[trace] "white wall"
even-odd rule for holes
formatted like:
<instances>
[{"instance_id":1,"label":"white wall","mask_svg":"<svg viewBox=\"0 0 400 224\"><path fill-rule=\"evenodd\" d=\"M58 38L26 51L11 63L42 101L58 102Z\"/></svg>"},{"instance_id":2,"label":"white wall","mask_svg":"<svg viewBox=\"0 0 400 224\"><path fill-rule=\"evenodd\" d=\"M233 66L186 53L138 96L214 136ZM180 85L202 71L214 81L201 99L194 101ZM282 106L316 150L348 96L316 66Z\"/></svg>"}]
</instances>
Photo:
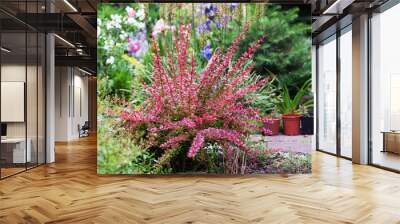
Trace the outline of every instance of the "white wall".
<instances>
[{"instance_id":1,"label":"white wall","mask_svg":"<svg viewBox=\"0 0 400 224\"><path fill-rule=\"evenodd\" d=\"M27 102L27 115L28 129L36 130L37 116L36 112L37 102L36 84L37 80L32 76L36 77L36 66L28 66L16 64L5 64L1 66L1 75L2 73L1 82L26 82L25 77L27 71L28 73ZM25 137L25 122L7 122L7 133L9 137ZM3 110L7 110L9 108L0 108ZM44 105L39 105L40 107ZM29 138L29 132L28 135Z\"/></svg>"},{"instance_id":2,"label":"white wall","mask_svg":"<svg viewBox=\"0 0 400 224\"><path fill-rule=\"evenodd\" d=\"M7 64L9 65L2 65L1 68L1 81L18 81L25 82L26 69L25 65L11 64ZM25 122L10 122L12 123L7 123L7 137L25 137ZM0 108L3 110L7 110L7 108Z\"/></svg>"},{"instance_id":3,"label":"white wall","mask_svg":"<svg viewBox=\"0 0 400 224\"><path fill-rule=\"evenodd\" d=\"M74 93L73 91L74 96L72 96L74 100L74 108L72 108L73 115L72 124L71 123L72 128L71 132L74 137L74 138L79 137L78 128L77 129L78 124L83 125L85 121L88 121L88 78L86 77L80 76L83 74L79 72L79 75L75 75L77 70L75 70L74 81L73 86L74 84Z\"/></svg>"},{"instance_id":4,"label":"white wall","mask_svg":"<svg viewBox=\"0 0 400 224\"><path fill-rule=\"evenodd\" d=\"M68 140L69 125L68 124L69 111L68 110L69 106L68 102L69 98L68 94L69 90L70 78L68 75L70 70L66 67L56 67L55 70L55 141L64 141Z\"/></svg>"},{"instance_id":5,"label":"white wall","mask_svg":"<svg viewBox=\"0 0 400 224\"><path fill-rule=\"evenodd\" d=\"M88 78L81 72L78 69L70 67L56 67L56 76L55 107L55 129L56 127L55 138L56 141L68 141L79 138L78 125L83 125L85 121L88 121Z\"/></svg>"}]
</instances>

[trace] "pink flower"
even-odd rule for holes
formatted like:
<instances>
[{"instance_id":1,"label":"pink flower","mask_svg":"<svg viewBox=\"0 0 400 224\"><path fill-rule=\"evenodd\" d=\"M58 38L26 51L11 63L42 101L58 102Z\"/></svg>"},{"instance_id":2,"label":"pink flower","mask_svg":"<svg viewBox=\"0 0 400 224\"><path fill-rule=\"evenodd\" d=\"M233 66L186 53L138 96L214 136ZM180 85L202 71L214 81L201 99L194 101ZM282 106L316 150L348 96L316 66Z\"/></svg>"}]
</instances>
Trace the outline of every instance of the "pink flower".
<instances>
[{"instance_id":1,"label":"pink flower","mask_svg":"<svg viewBox=\"0 0 400 224\"><path fill-rule=\"evenodd\" d=\"M267 135L271 135L272 133L272 131L268 128L264 127L263 130L264 134Z\"/></svg>"},{"instance_id":2,"label":"pink flower","mask_svg":"<svg viewBox=\"0 0 400 224\"><path fill-rule=\"evenodd\" d=\"M129 42L128 51L131 52L135 53L140 50L141 47L140 42L136 41L134 41L130 40Z\"/></svg>"},{"instance_id":3,"label":"pink flower","mask_svg":"<svg viewBox=\"0 0 400 224\"><path fill-rule=\"evenodd\" d=\"M192 120L188 118L185 118L179 123L183 124L181 125L189 128L192 128L196 126L196 123L192 121Z\"/></svg>"},{"instance_id":4,"label":"pink flower","mask_svg":"<svg viewBox=\"0 0 400 224\"><path fill-rule=\"evenodd\" d=\"M126 9L127 12L129 17L135 17L136 13L136 11L132 8L128 6Z\"/></svg>"},{"instance_id":5,"label":"pink flower","mask_svg":"<svg viewBox=\"0 0 400 224\"><path fill-rule=\"evenodd\" d=\"M204 143L204 136L200 133L198 133L193 140L192 144L189 150L187 155L189 158L193 158L197 153L200 149Z\"/></svg>"},{"instance_id":6,"label":"pink flower","mask_svg":"<svg viewBox=\"0 0 400 224\"><path fill-rule=\"evenodd\" d=\"M204 122L208 123L212 123L216 121L217 119L218 118L214 115L208 113L204 113L206 114L203 114L202 118Z\"/></svg>"},{"instance_id":7,"label":"pink flower","mask_svg":"<svg viewBox=\"0 0 400 224\"><path fill-rule=\"evenodd\" d=\"M158 131L158 129L154 127L152 127L148 129L148 131L154 133Z\"/></svg>"},{"instance_id":8,"label":"pink flower","mask_svg":"<svg viewBox=\"0 0 400 224\"><path fill-rule=\"evenodd\" d=\"M113 112L112 108L106 108L106 111L105 111L107 115L111 116L113 113Z\"/></svg>"},{"instance_id":9,"label":"pink flower","mask_svg":"<svg viewBox=\"0 0 400 224\"><path fill-rule=\"evenodd\" d=\"M189 137L185 134L181 134L183 135L179 135L171 138L166 142L160 145L160 147L165 149L166 148L177 146L179 145L177 143L184 141L186 141L188 138Z\"/></svg>"},{"instance_id":10,"label":"pink flower","mask_svg":"<svg viewBox=\"0 0 400 224\"><path fill-rule=\"evenodd\" d=\"M208 128L198 132L193 141L188 153L188 157L190 157L191 158L195 156L202 146L205 140L205 137L210 140L214 140L231 143L235 145L244 150L247 150L247 147L246 147L244 142L240 139L241 135L240 133L234 130L223 129L213 128Z\"/></svg>"},{"instance_id":11,"label":"pink flower","mask_svg":"<svg viewBox=\"0 0 400 224\"><path fill-rule=\"evenodd\" d=\"M157 36L158 33L164 32L164 30L172 28L166 24L163 19L159 19L156 23L153 28L152 36L154 37Z\"/></svg>"},{"instance_id":12,"label":"pink flower","mask_svg":"<svg viewBox=\"0 0 400 224\"><path fill-rule=\"evenodd\" d=\"M149 46L144 33L143 32L139 32L135 36L127 38L128 43L127 50L129 54L138 58L142 57L147 51Z\"/></svg>"},{"instance_id":13,"label":"pink flower","mask_svg":"<svg viewBox=\"0 0 400 224\"><path fill-rule=\"evenodd\" d=\"M170 28L161 18L154 26L153 35L153 46L154 50L152 79L150 85L143 86L149 97L145 101L140 110L135 112L124 112L120 117L130 128L142 123L152 133L161 132L167 141L157 143L159 147L164 148L178 147L183 141L190 141L191 145L187 152L188 157L193 158L202 147L205 141L216 142L228 147L236 147L245 152L249 151L244 141L247 136L256 131L262 131L255 121L261 121L258 110L249 107L249 100L246 100L248 95L262 87L269 80L256 77L251 72L254 64L250 63L256 50L262 42L262 38L250 46L248 50L235 61L234 60L239 44L244 37L248 28L247 24L224 54L220 50L216 50L209 61L207 66L198 74L194 54L190 52L190 36L189 27L182 24L178 28L177 34L172 36L176 47L167 52L167 58L163 59L155 37L158 33ZM131 45L133 50L137 49L135 45Z\"/></svg>"}]
</instances>

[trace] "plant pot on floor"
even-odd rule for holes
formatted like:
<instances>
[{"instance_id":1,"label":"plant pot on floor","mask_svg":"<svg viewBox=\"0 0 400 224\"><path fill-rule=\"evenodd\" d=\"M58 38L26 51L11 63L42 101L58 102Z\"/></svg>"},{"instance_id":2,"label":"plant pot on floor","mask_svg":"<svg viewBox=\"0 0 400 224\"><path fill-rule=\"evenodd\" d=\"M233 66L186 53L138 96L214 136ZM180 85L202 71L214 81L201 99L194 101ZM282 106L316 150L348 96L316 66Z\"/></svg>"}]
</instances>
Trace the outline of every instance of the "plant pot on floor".
<instances>
[{"instance_id":1,"label":"plant pot on floor","mask_svg":"<svg viewBox=\"0 0 400 224\"><path fill-rule=\"evenodd\" d=\"M301 123L301 127L300 127L302 135L313 135L314 133L314 117L312 116L304 116L300 118Z\"/></svg>"},{"instance_id":2,"label":"plant pot on floor","mask_svg":"<svg viewBox=\"0 0 400 224\"><path fill-rule=\"evenodd\" d=\"M300 133L300 118L303 116L299 114L286 114L282 116L284 129L284 134L287 135L299 135Z\"/></svg>"},{"instance_id":3,"label":"plant pot on floor","mask_svg":"<svg viewBox=\"0 0 400 224\"><path fill-rule=\"evenodd\" d=\"M278 118L264 118L263 122L264 124L263 132L265 135L272 136L277 135L279 134L280 124L280 119Z\"/></svg>"}]
</instances>

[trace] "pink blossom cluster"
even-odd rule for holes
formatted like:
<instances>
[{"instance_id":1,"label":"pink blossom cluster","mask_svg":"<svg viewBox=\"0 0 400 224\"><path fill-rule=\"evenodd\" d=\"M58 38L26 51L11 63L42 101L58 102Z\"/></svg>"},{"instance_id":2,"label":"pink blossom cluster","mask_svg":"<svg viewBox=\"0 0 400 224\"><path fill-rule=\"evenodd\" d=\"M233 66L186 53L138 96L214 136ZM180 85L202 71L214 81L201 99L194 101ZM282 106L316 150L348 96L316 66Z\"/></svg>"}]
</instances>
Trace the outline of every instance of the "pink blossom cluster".
<instances>
[{"instance_id":1,"label":"pink blossom cluster","mask_svg":"<svg viewBox=\"0 0 400 224\"><path fill-rule=\"evenodd\" d=\"M240 139L242 135L238 132L234 130L224 129L212 128L208 128L197 132L197 133L188 152L187 156L191 158L194 157L201 148L204 143L206 137L208 140L225 141L232 143L240 148L245 150L246 151L247 151L247 147L246 147L244 142Z\"/></svg>"},{"instance_id":2,"label":"pink blossom cluster","mask_svg":"<svg viewBox=\"0 0 400 224\"><path fill-rule=\"evenodd\" d=\"M179 135L171 138L166 142L160 145L161 148L172 148L174 146L178 146L178 143L185 141L189 138L188 137L186 134L181 134L183 135Z\"/></svg>"},{"instance_id":3,"label":"pink blossom cluster","mask_svg":"<svg viewBox=\"0 0 400 224\"><path fill-rule=\"evenodd\" d=\"M266 84L267 79L258 79L251 71L255 62L250 63L255 52L264 40L262 38L253 44L235 62L234 58L239 46L248 29L247 25L224 54L217 49L208 64L201 72L197 72L194 52L190 52L190 34L188 26L181 25L173 37L176 48L169 52L165 61L161 57L157 41L153 40L154 51L152 81L151 85L144 87L149 96L142 106L139 111L129 112L122 112L121 119L132 127L139 125L146 125L146 129L151 133L157 133L165 137L159 143L160 148L178 147L182 142L192 142L187 154L188 157L194 157L206 141L211 141L234 145L243 150L247 150L243 139L252 132L260 130L255 121L260 121L259 111L248 106L245 97Z\"/></svg>"},{"instance_id":4,"label":"pink blossom cluster","mask_svg":"<svg viewBox=\"0 0 400 224\"><path fill-rule=\"evenodd\" d=\"M197 125L196 124L192 119L188 118L184 118L181 120L176 122L172 122L166 121L161 124L160 125L157 129L157 127L152 127L148 129L151 132L157 132L166 130L171 129L175 129L180 127L182 128L184 127L189 128L193 128Z\"/></svg>"},{"instance_id":5,"label":"pink blossom cluster","mask_svg":"<svg viewBox=\"0 0 400 224\"><path fill-rule=\"evenodd\" d=\"M143 115L143 112L139 111L130 112L126 111L122 111L120 116L122 120L128 121L129 124L136 125L149 122L153 122L156 121L156 117L155 117L151 115Z\"/></svg>"}]
</instances>

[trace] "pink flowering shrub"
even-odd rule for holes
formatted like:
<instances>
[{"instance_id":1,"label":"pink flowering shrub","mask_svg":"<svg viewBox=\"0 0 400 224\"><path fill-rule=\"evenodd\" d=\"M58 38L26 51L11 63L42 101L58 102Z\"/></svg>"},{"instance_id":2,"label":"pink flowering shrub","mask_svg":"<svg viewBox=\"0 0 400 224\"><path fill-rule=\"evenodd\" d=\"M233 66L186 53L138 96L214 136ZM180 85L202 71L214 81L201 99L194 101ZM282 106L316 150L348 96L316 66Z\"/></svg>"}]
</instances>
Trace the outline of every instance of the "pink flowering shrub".
<instances>
[{"instance_id":1,"label":"pink flowering shrub","mask_svg":"<svg viewBox=\"0 0 400 224\"><path fill-rule=\"evenodd\" d=\"M154 51L152 81L150 85L144 85L148 98L139 109L128 109L122 112L120 117L125 127L134 132L142 129L144 139L147 139L148 148L155 147L164 150L161 161L166 161L174 155L174 149L182 149L188 158L195 158L207 142L216 143L224 147L224 157L230 156L233 147L246 154L251 150L244 142L250 133L261 131L258 124L260 120L259 111L247 105L252 99L247 96L266 84L267 79L260 79L250 72L255 64L252 60L253 55L264 39L259 40L250 46L247 51L234 61L234 56L238 49L238 46L248 30L247 25L224 54L216 49L208 64L201 72L197 71L194 54L191 50L189 42L190 35L188 27L181 24L173 38L176 48L171 51L165 59L161 57L157 41L153 40Z\"/></svg>"}]
</instances>

